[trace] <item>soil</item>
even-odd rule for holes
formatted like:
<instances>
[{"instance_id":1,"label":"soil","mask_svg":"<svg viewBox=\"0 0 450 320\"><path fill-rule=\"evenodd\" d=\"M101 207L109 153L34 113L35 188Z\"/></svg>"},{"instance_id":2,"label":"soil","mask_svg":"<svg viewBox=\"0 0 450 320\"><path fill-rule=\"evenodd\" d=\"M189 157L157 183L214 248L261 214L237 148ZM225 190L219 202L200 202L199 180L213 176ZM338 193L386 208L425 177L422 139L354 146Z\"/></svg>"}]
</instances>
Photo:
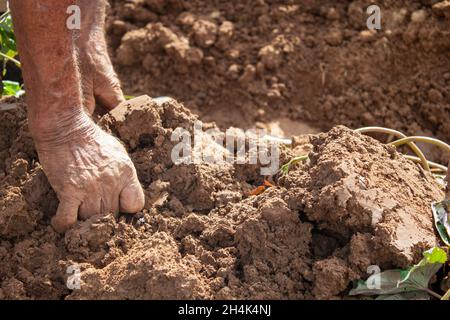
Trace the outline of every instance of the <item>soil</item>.
<instances>
[{"instance_id":1,"label":"soil","mask_svg":"<svg viewBox=\"0 0 450 320\"><path fill-rule=\"evenodd\" d=\"M222 128L233 126L244 128L275 121L283 117L309 124L312 128L305 128L298 124L296 134L330 130L334 125L345 125L351 128L376 125L400 130L408 134L435 136L445 141L450 141L450 56L450 31L449 6L446 1L428 0L403 1L391 0L378 1L382 14L382 30L372 32L367 29L365 10L371 1L247 0L236 2L214 0L202 1L112 0L107 26L112 55L126 92L132 95L170 96L182 102L206 121L214 121ZM449 161L433 149L434 158Z\"/></svg>"},{"instance_id":2,"label":"soil","mask_svg":"<svg viewBox=\"0 0 450 320\"><path fill-rule=\"evenodd\" d=\"M297 152L310 151L310 161L292 167L288 175L273 176L273 185L260 195L250 195L250 191L262 182L260 172L261 165L173 164L170 151L178 142L171 139L174 128L181 127L192 132L196 116L174 99L159 105L149 97L141 97L122 105L100 119L99 125L119 138L127 148L135 164L146 195L145 209L136 215L96 216L80 222L64 235L56 234L48 223L55 211L57 200L39 164L27 129L24 103L19 101L15 109L0 113L0 136L10 138L1 140L1 154L4 160L0 185L0 298L7 299L205 299L331 299L345 298L353 280L366 276L367 266L375 264L382 268L405 267L420 260L422 251L438 243L431 222L430 202L443 199L443 187L431 175L390 147L340 125L329 132L295 138L293 148L281 147L280 162L284 163ZM65 285L74 269L80 271L81 289L69 288ZM217 144L215 151L225 148Z\"/></svg>"},{"instance_id":3,"label":"soil","mask_svg":"<svg viewBox=\"0 0 450 320\"><path fill-rule=\"evenodd\" d=\"M81 222L64 235L57 234L49 224L59 203L41 168L27 127L26 106L22 100L8 99L8 107L0 110L0 299L346 299L353 280L366 278L368 265L379 265L382 269L406 267L420 260L422 252L438 243L433 227L430 203L444 199L444 187L433 177L392 148L349 129L369 125L379 125L401 130L408 134L434 136L448 142L450 138L450 36L450 6L444 1L379 1L382 12L382 30L370 33L366 28L365 1L283 1L271 0L245 1L112 0L106 24L112 59L128 95L170 96L176 99L159 104L147 96L125 103L100 119L99 125L119 138L129 151L146 194L145 210L135 215L97 216ZM260 164L174 164L170 155L177 142L170 140L174 129L181 127L191 132L196 119L202 119L206 128L269 128L278 136L293 136L293 146L280 149L280 165L295 156L310 153L308 162L292 166L288 175L277 174L271 177L272 186L257 196L251 192L263 183ZM426 152L430 158L447 163L450 157L430 148ZM81 288L69 288L73 270L80 270ZM224 147L207 140L213 153L224 152Z\"/></svg>"}]
</instances>

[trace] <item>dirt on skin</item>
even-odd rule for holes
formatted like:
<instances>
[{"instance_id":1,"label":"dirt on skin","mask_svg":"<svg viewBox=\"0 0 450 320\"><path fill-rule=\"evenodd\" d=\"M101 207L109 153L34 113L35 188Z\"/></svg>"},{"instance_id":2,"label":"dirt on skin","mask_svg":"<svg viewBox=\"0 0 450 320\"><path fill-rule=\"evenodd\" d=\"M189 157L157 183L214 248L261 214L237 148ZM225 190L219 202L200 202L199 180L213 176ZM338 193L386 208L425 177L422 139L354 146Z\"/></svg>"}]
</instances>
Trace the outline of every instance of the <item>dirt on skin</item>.
<instances>
[{"instance_id":1,"label":"dirt on skin","mask_svg":"<svg viewBox=\"0 0 450 320\"><path fill-rule=\"evenodd\" d=\"M392 148L340 125L327 133L295 137L292 148L281 148L280 163L284 163L294 155L309 152L309 162L292 166L290 174L274 176L274 186L257 196L248 195L261 182L260 165L173 164L170 152L178 142L170 139L177 126L192 132L197 117L181 104L173 100L160 104L145 96L132 102L125 103L100 119L99 124L106 130L116 135L126 146L136 167L146 195L145 209L136 215L96 216L80 222L64 235L57 234L48 223L56 210L57 200L39 165L26 124L24 104L19 101L16 110L0 112L1 161L0 202L0 299L244 299L345 299L353 280L366 277L366 267L375 264L383 268L405 267L420 260L422 252L438 242L433 229L430 203L443 199L444 190L433 177ZM72 272L80 270L80 289L65 286ZM224 146L215 145L213 150L220 151Z\"/></svg>"},{"instance_id":2,"label":"dirt on skin","mask_svg":"<svg viewBox=\"0 0 450 320\"><path fill-rule=\"evenodd\" d=\"M181 101L206 121L214 121L222 128L233 126L247 128L274 121L281 117L306 121L323 131L340 124L353 128L376 125L400 130L410 135L434 136L448 142L450 138L450 35L450 5L448 1L430 0L386 0L377 2L382 11L381 31L369 31L366 24L368 16L365 11L372 1L280 0L204 1L112 0L107 26L112 55L126 92L130 94L169 95ZM435 150L425 150L436 160L448 161L448 157Z\"/></svg>"}]
</instances>

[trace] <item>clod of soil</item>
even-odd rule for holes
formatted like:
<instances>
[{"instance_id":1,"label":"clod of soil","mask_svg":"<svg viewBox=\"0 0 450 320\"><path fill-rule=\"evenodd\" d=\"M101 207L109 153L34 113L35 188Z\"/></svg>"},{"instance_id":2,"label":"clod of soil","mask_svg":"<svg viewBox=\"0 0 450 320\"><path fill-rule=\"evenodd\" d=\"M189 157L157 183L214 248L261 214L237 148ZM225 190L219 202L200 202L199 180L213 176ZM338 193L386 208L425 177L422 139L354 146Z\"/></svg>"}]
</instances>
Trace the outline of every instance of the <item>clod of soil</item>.
<instances>
[{"instance_id":1,"label":"clod of soil","mask_svg":"<svg viewBox=\"0 0 450 320\"><path fill-rule=\"evenodd\" d=\"M248 299L308 299L343 298L354 280L366 276L366 268L373 263L385 268L404 267L419 260L422 252L438 241L433 230L430 203L444 198L444 191L431 175L405 158L394 149L342 126L336 127L327 133L294 139L297 149L310 150L310 161L293 167L288 175L276 179L276 185L257 196L248 196L259 176L260 165L174 164L171 160L171 151L176 142L171 141L171 134L179 126L191 131L197 117L174 99L159 105L146 96L123 104L100 120L99 124L122 140L135 164L146 195L146 208L136 215L98 216L80 222L63 236L55 233L48 223L55 210L57 201L40 167L27 130L23 103L19 102L16 110L0 112L0 136L9 135L17 138L1 140L0 154L3 158L0 185L0 299L79 299L83 298L118 299L191 299L196 298L219 299L243 298ZM66 286L74 269L80 272L80 289ZM282 164L293 155L293 150L281 149Z\"/></svg>"}]
</instances>

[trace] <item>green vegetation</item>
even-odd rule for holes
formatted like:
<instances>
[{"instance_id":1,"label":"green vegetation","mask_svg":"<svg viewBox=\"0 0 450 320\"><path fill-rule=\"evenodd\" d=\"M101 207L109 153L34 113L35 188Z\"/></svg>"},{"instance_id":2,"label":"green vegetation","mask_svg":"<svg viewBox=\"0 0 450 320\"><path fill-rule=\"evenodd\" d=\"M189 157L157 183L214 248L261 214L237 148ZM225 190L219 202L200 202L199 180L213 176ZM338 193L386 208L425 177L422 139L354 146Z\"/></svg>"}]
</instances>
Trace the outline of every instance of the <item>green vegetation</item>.
<instances>
[{"instance_id":1,"label":"green vegetation","mask_svg":"<svg viewBox=\"0 0 450 320\"><path fill-rule=\"evenodd\" d=\"M24 91L21 85L17 82L5 80L3 80L2 83L3 87L3 91L2 96L13 96L18 97L24 94Z\"/></svg>"},{"instance_id":2,"label":"green vegetation","mask_svg":"<svg viewBox=\"0 0 450 320\"><path fill-rule=\"evenodd\" d=\"M446 293L441 299L442 300L450 300L450 288Z\"/></svg>"},{"instance_id":3,"label":"green vegetation","mask_svg":"<svg viewBox=\"0 0 450 320\"><path fill-rule=\"evenodd\" d=\"M448 210L450 207L450 200L447 199L441 202L435 203L432 204L432 210L436 229L438 232L443 242L448 246L450 246L450 216Z\"/></svg>"},{"instance_id":4,"label":"green vegetation","mask_svg":"<svg viewBox=\"0 0 450 320\"><path fill-rule=\"evenodd\" d=\"M6 65L9 60L19 67L21 66L20 62L16 58L18 53L13 28L11 15L10 15L9 11L0 16L0 61L2 64L2 77L4 77L6 73ZM2 96L14 96L18 97L24 93L22 86L17 82L2 80Z\"/></svg>"},{"instance_id":5,"label":"green vegetation","mask_svg":"<svg viewBox=\"0 0 450 320\"><path fill-rule=\"evenodd\" d=\"M282 173L287 174L288 174L291 167L293 165L300 162L306 161L309 159L308 156L309 155L306 155L302 156L296 157L292 159L287 163L283 165L280 169Z\"/></svg>"},{"instance_id":6,"label":"green vegetation","mask_svg":"<svg viewBox=\"0 0 450 320\"><path fill-rule=\"evenodd\" d=\"M443 298L429 288L429 283L431 279L448 260L447 253L439 247L435 247L423 253L424 258L417 264L405 270L398 269L385 271L371 276L365 281L358 281L356 287L350 291L350 295L378 295L377 300L398 300L421 299L428 299L430 295L439 299Z\"/></svg>"}]
</instances>

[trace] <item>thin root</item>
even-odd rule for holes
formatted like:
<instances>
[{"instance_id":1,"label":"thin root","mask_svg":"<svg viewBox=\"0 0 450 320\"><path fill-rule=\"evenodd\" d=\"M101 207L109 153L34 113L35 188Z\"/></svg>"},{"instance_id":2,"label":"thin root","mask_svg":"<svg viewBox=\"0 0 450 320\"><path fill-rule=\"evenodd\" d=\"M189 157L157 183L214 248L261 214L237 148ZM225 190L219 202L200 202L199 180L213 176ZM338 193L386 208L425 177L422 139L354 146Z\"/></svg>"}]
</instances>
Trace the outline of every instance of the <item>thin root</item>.
<instances>
[{"instance_id":1,"label":"thin root","mask_svg":"<svg viewBox=\"0 0 450 320\"><path fill-rule=\"evenodd\" d=\"M383 133L388 134L402 139L398 140L391 143L389 144L393 144L403 139L407 138L407 136L401 132L396 130L382 127L366 127L355 130L355 131L360 133L375 132ZM423 168L427 171L430 171L430 167L426 158L423 153L417 146L414 142L406 141L408 142L405 142L410 148L417 156L419 158Z\"/></svg>"}]
</instances>

